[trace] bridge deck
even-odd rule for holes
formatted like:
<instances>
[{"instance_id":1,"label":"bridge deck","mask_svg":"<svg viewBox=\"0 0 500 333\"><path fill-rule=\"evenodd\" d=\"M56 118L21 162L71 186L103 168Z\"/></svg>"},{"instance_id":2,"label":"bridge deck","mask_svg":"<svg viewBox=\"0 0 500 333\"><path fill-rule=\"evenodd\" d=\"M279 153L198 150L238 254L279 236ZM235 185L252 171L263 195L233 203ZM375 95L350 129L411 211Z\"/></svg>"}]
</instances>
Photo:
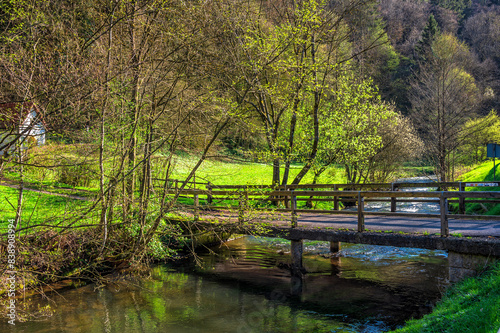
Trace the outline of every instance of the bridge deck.
<instances>
[{"instance_id":1,"label":"bridge deck","mask_svg":"<svg viewBox=\"0 0 500 333\"><path fill-rule=\"evenodd\" d=\"M365 232L357 232L357 216L347 215L327 215L308 213L301 213L298 217L298 225L295 229L291 227L291 213L264 213L260 212L246 217L247 222L242 225L238 223L238 214L234 211L217 210L201 212L199 224L216 231L220 229L228 231L227 226L230 226L234 233L257 233L263 236L278 237L294 240L303 239L335 242L358 243L364 244L444 250L465 254L500 257L500 225L499 221L450 219L449 224L451 237L440 237L440 218L414 218L395 216L365 216ZM268 228L252 229L252 223L267 222L272 225ZM209 222L210 220L219 222L214 225Z\"/></svg>"},{"instance_id":2,"label":"bridge deck","mask_svg":"<svg viewBox=\"0 0 500 333\"><path fill-rule=\"evenodd\" d=\"M424 218L393 216L370 216L368 212L365 218L365 230L368 232L373 231L414 233L429 234L431 235L440 233L440 218ZM330 230L357 230L357 215L334 215L311 213L298 213L298 227L312 228ZM451 219L450 217L449 222L450 234L455 235L479 237L486 237L491 236L496 237L500 237L500 221L495 220ZM279 226L283 226L287 227L291 226L291 214L287 213L261 213L251 215L248 219L254 222L267 222ZM238 216L237 212L233 211L220 211L205 212L201 214L201 218L215 218L225 221L237 222Z\"/></svg>"}]
</instances>

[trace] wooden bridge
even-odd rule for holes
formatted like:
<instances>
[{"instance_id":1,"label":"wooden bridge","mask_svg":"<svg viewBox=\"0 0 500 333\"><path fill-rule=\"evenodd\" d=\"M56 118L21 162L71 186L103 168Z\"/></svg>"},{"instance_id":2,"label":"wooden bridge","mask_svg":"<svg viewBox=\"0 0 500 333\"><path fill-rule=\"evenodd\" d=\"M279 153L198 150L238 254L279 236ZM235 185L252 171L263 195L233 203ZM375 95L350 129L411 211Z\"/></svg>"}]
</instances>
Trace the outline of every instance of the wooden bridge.
<instances>
[{"instance_id":1,"label":"wooden bridge","mask_svg":"<svg viewBox=\"0 0 500 333\"><path fill-rule=\"evenodd\" d=\"M203 210L205 216L211 216L207 212L238 211L238 222L242 222L257 212L267 212L258 216L267 221L270 213L290 213L290 228L301 226L317 224L316 226L338 229L355 229L359 232L364 232L368 229L374 231L414 232L438 234L444 237L450 236L450 232L467 236L500 236L500 216L466 214L466 204L500 204L500 191L465 191L466 187L478 188L497 185L500 189L500 183L492 182L459 183L454 182L442 183L429 182L425 183L387 183L355 185L349 184L309 184L289 186L245 185L213 185L204 183L205 189L196 188L182 189L181 195L193 198L193 216L197 220ZM422 213L398 210L399 203L424 203L436 205L437 213ZM390 202L390 211L375 211L365 208L365 203L372 202ZM317 203L330 204L330 209L315 209ZM340 209L341 205L356 206L356 211ZM422 191L428 188L438 188L445 189L440 191ZM310 208L298 206L298 202L307 202ZM450 213L449 204L455 204L455 213ZM225 214L226 218L232 214Z\"/></svg>"},{"instance_id":2,"label":"wooden bridge","mask_svg":"<svg viewBox=\"0 0 500 333\"><path fill-rule=\"evenodd\" d=\"M357 243L446 250L455 254L489 257L500 257L500 216L466 214L467 205L500 204L500 182L450 182L444 183L428 182L426 183L332 184L310 184L287 186L245 185L219 185L191 183L191 188L178 189L183 197L193 199L191 208L194 221L202 221L213 219L237 226L242 226L242 233L253 222L268 222L266 235L283 237L292 241L292 252L296 252L295 259L297 266L301 266L302 246L302 239L331 241L333 251L340 248L339 242ZM418 204L435 204L436 212L419 213L412 211L404 211L402 206L409 203ZM370 209L365 203L386 202L388 207L385 211ZM179 186L180 182L172 181L172 189ZM487 187L495 191L477 191ZM472 187L476 191L465 191ZM428 191L428 188L441 189ZM453 204L453 212L449 209Z\"/></svg>"}]
</instances>

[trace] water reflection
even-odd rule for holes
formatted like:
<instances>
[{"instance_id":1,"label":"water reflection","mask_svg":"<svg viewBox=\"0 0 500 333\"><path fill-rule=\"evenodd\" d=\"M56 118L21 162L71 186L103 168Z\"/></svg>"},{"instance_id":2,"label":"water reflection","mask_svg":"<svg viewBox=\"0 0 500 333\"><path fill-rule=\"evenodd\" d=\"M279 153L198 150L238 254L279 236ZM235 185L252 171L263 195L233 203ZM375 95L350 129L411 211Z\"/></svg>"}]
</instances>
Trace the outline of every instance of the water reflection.
<instances>
[{"instance_id":1,"label":"water reflection","mask_svg":"<svg viewBox=\"0 0 500 333\"><path fill-rule=\"evenodd\" d=\"M329 252L330 245L326 242L305 242L304 266L307 272L303 277L292 275L288 269L290 262L288 241L262 238L258 239L246 237L232 242L227 248L221 250L221 256L207 256L207 267L201 271L202 275L220 280L245 282L245 285L279 295L284 299L303 309L323 313L333 313L345 315L344 321L358 322L375 321L389 327L395 327L411 317L419 317L430 310L430 306L440 295L440 291L447 282L447 267L446 254L441 251L433 251L361 245L345 245L338 256L332 256Z\"/></svg>"},{"instance_id":2,"label":"water reflection","mask_svg":"<svg viewBox=\"0 0 500 333\"><path fill-rule=\"evenodd\" d=\"M216 254L203 254L205 268L196 270L191 266L174 267L160 266L153 269L149 278L133 278L117 277L116 282L98 290L92 285L51 295L54 313L51 317L26 323L19 323L13 328L5 323L0 324L0 332L213 332L375 332L386 331L399 325L412 316L419 316L430 310L430 306L440 295L440 286L446 281L446 257L443 253L411 249L406 250L354 245L344 245L339 257L329 255L329 243L305 242L304 264L308 274L293 277L290 273L289 243L283 240L245 237L228 243L216 250ZM33 306L48 304L47 300L39 299Z\"/></svg>"}]
</instances>

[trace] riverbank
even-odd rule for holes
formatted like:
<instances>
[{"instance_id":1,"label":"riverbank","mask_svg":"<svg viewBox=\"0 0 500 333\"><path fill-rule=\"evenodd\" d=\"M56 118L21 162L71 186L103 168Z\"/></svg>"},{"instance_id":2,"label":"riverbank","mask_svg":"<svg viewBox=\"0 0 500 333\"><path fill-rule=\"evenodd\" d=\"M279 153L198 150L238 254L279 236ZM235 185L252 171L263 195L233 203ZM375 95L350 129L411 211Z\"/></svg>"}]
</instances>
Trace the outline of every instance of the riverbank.
<instances>
[{"instance_id":1,"label":"riverbank","mask_svg":"<svg viewBox=\"0 0 500 333\"><path fill-rule=\"evenodd\" d=\"M462 333L496 333L500 328L500 261L491 266L477 277L468 278L447 289L442 299L437 303L432 312L421 319L409 321L403 328L393 331L393 333L429 333L433 332Z\"/></svg>"},{"instance_id":2,"label":"riverbank","mask_svg":"<svg viewBox=\"0 0 500 333\"><path fill-rule=\"evenodd\" d=\"M394 333L448 332L465 333L496 333L500 328L500 262L497 262L477 276L466 279L447 289L443 297L436 305L432 312L421 319L411 320L401 329L394 331ZM460 176L458 180L464 182L487 181L500 181L500 168L497 168L495 177L493 177L493 163L489 161L481 164ZM500 215L500 204L468 204L467 213L473 213L491 215ZM500 187L487 187L478 189L470 189L484 191L492 190L499 191Z\"/></svg>"}]
</instances>

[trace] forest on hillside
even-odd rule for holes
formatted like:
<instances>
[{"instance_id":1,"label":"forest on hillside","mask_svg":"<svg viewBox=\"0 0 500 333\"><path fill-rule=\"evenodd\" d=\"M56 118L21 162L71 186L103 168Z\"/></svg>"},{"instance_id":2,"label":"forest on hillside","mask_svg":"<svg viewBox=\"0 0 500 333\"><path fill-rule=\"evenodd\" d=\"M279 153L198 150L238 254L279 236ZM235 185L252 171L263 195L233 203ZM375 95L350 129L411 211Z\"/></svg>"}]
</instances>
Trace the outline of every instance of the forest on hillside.
<instances>
[{"instance_id":1,"label":"forest on hillside","mask_svg":"<svg viewBox=\"0 0 500 333\"><path fill-rule=\"evenodd\" d=\"M0 151L9 152L1 155L1 172L13 172L22 185L28 174L46 182L56 172L60 181L71 186L95 184L96 200L71 218L69 224L88 219L101 226L104 249L112 223L131 223L132 242L126 242L133 257L147 248L175 204L180 192L169 198L171 188L167 180L177 166L173 157L184 150L199 158L178 190L182 190L206 159L225 157L263 162L273 165L272 184L300 184L306 174L313 175L313 183L332 165L342 165L349 183L390 180L403 162L418 159L433 165L440 181L455 179L455 167L484 161L486 142L500 142L500 121L496 112L500 102L500 4L495 1L439 0L341 0L218 0L196 1L170 0L105 0L59 1L11 0L0 3L0 105L18 104L16 120L8 125L9 114L2 114L4 133L0 140ZM26 103L34 103L41 110L36 117L46 125L49 144L33 148L22 124ZM21 222L23 194L20 185L16 208L16 226ZM300 165L300 171L291 175L291 164Z\"/></svg>"},{"instance_id":2,"label":"forest on hillside","mask_svg":"<svg viewBox=\"0 0 500 333\"><path fill-rule=\"evenodd\" d=\"M386 180L393 168L385 163L389 156L398 155L398 163L421 155L434 163L441 180L453 179L453 165L476 163L484 158L485 143L498 141L498 119L495 113L500 101L500 5L494 1L441 0L437 1L395 0L303 1L210 1L206 2L160 1L88 1L74 2L68 1L8 1L0 5L1 60L0 103L29 101L41 106L52 137L68 142L99 144L97 138L116 140L117 135L128 141L121 149L128 150L130 169L141 149L146 154L156 144L188 150L202 150L210 134L221 132L215 140L215 146L244 151L253 158L272 162L276 167L273 183L298 183L303 175L288 181L286 168L293 160L305 163L304 173L311 171L320 174L325 165L336 163L346 165L348 181ZM486 118L490 130L485 130L480 118ZM279 166L285 165L285 175L279 175Z\"/></svg>"}]
</instances>

